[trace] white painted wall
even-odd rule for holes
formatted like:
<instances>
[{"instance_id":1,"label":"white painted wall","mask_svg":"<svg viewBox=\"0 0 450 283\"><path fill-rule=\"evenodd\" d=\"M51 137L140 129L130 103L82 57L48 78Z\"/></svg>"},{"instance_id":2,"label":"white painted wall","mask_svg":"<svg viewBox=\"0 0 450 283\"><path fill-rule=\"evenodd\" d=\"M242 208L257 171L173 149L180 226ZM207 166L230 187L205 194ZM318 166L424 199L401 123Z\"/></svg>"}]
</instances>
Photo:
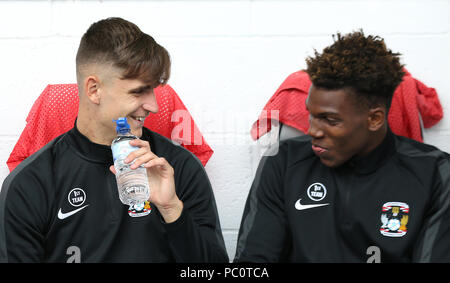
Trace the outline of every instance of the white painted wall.
<instances>
[{"instance_id":1,"label":"white painted wall","mask_svg":"<svg viewBox=\"0 0 450 283\"><path fill-rule=\"evenodd\" d=\"M439 124L425 132L425 141L450 152L450 120L447 116L450 106L450 54L450 0L380 0L376 1L336 0L261 1L257 0L211 1L0 1L0 183L8 175L6 161L25 124L25 119L34 101L48 83L75 83L75 55L80 38L91 23L106 17L119 16L136 23L145 32L150 34L170 52L173 63L171 83L189 109L208 142L215 152L206 167L214 190L230 260L234 257L237 234L245 202L259 158L257 149L249 134L250 127L267 101L285 78L291 73L305 67L304 58L313 54L313 48L319 50L332 43L331 34L338 32L346 33L361 28L368 34L376 34L385 38L388 47L403 54L403 61L412 75L438 91L444 110L444 118Z\"/></svg>"}]
</instances>

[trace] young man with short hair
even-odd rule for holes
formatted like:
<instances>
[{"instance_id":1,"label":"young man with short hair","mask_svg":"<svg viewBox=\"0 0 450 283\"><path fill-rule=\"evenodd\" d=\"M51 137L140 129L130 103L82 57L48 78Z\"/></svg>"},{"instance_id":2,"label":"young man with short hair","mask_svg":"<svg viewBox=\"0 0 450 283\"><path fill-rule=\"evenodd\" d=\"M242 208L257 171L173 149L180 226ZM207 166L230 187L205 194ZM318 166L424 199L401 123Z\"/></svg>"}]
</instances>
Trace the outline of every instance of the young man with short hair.
<instances>
[{"instance_id":1,"label":"young man with short hair","mask_svg":"<svg viewBox=\"0 0 450 283\"><path fill-rule=\"evenodd\" d=\"M120 18L110 18L93 23L81 39L76 59L77 79L80 99L78 116L73 129L55 139L24 161L5 179L0 196L0 262L228 262L213 193L207 176L202 165L191 153L167 139L143 127L143 121L149 113L159 111L152 88L166 83L170 74L170 61L168 52L150 36L144 33L134 24ZM132 133L140 138L129 142L140 149L130 154L125 162L133 162L132 169L142 165L147 169L151 193L149 200L136 211L121 203L119 199L110 145L116 134L113 118L127 117Z\"/></svg>"}]
</instances>

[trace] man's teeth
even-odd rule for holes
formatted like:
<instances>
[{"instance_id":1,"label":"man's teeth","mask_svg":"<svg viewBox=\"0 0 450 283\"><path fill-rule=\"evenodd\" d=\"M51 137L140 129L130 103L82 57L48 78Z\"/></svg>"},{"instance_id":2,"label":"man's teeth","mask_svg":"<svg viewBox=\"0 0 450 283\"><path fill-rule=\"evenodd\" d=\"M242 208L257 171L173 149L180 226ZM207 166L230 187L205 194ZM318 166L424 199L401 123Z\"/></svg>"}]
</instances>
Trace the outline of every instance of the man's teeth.
<instances>
[{"instance_id":1,"label":"man's teeth","mask_svg":"<svg viewBox=\"0 0 450 283\"><path fill-rule=\"evenodd\" d=\"M146 119L143 117L133 117L134 119L139 121L142 122Z\"/></svg>"}]
</instances>

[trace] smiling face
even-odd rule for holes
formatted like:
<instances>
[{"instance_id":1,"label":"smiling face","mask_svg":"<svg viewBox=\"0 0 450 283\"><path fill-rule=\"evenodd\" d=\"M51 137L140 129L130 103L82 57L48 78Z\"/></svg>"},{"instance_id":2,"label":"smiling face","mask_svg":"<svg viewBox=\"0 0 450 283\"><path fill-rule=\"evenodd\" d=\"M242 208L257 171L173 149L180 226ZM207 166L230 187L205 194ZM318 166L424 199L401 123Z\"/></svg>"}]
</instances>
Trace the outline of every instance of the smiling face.
<instances>
[{"instance_id":1,"label":"smiling face","mask_svg":"<svg viewBox=\"0 0 450 283\"><path fill-rule=\"evenodd\" d=\"M120 117L126 117L132 133L133 134L139 137L142 135L142 129L145 119L149 114L158 112L158 107L155 95L151 86L137 79L122 79L116 76L103 85L101 96L101 101L98 108L101 124L105 129L111 129L115 133L115 125L112 120L116 120Z\"/></svg>"},{"instance_id":2,"label":"smiling face","mask_svg":"<svg viewBox=\"0 0 450 283\"><path fill-rule=\"evenodd\" d=\"M142 137L142 129L145 118L151 113L158 113L158 106L152 86L145 82L139 79L122 79L120 69L102 66L99 71L93 70L91 75L86 76L84 80L84 87L80 88L80 104L79 113L77 121L77 128L94 143L109 145L116 136L116 126L113 120L117 120L120 117L126 117L131 129L131 133L138 137Z\"/></svg>"},{"instance_id":3,"label":"smiling face","mask_svg":"<svg viewBox=\"0 0 450 283\"><path fill-rule=\"evenodd\" d=\"M312 148L314 152L320 159L323 164L329 167L336 167L344 163L354 156L363 156L372 150L375 146L372 138L373 126L371 120L371 111L365 107L356 102L356 96L349 89L329 90L312 86L306 101L306 106L310 114L310 126L308 133L312 138Z\"/></svg>"},{"instance_id":4,"label":"smiling face","mask_svg":"<svg viewBox=\"0 0 450 283\"><path fill-rule=\"evenodd\" d=\"M76 57L76 67L77 81L80 99L78 115L76 126L80 132L94 143L109 145L116 135L114 120L120 117L126 117L131 128L132 133L140 137L142 133L143 119L151 112L157 113L158 106L152 89L157 86L166 84L170 76L171 63L169 54L166 49L157 43L153 37L141 31L137 25L118 17L111 17L93 23L81 38Z\"/></svg>"}]
</instances>

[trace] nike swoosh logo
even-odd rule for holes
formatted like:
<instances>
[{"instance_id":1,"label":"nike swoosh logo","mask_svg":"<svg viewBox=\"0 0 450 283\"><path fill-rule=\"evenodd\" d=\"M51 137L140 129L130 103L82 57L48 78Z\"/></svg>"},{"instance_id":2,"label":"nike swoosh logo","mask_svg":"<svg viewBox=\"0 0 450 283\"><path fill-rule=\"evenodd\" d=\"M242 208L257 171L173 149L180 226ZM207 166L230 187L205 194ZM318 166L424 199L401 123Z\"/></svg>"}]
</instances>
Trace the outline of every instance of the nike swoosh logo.
<instances>
[{"instance_id":1,"label":"nike swoosh logo","mask_svg":"<svg viewBox=\"0 0 450 283\"><path fill-rule=\"evenodd\" d=\"M61 208L59 209L58 216L59 219L62 220L75 214L88 206L90 205L86 205L84 206L79 208L72 211L66 213L62 213Z\"/></svg>"},{"instance_id":2,"label":"nike swoosh logo","mask_svg":"<svg viewBox=\"0 0 450 283\"><path fill-rule=\"evenodd\" d=\"M323 204L317 204L303 205L300 203L301 199L299 199L295 204L295 208L298 210L302 210L318 207L329 205L329 203Z\"/></svg>"}]
</instances>

